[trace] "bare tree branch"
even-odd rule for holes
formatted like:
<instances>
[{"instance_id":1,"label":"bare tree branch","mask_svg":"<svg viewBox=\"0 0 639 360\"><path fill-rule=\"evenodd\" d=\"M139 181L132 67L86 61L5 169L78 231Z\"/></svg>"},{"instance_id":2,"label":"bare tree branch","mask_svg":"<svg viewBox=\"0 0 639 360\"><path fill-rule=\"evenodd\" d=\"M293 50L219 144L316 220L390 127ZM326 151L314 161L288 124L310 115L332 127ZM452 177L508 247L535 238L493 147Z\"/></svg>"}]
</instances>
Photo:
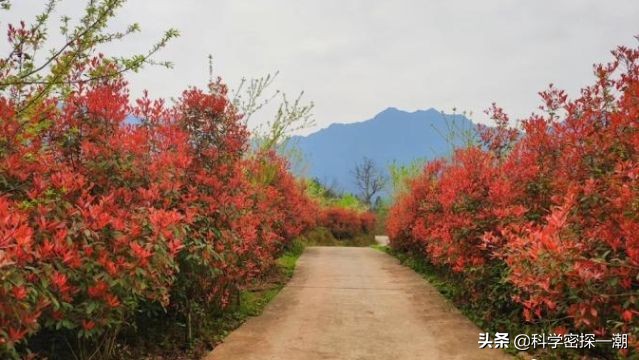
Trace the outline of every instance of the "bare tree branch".
<instances>
[{"instance_id":1,"label":"bare tree branch","mask_svg":"<svg viewBox=\"0 0 639 360\"><path fill-rule=\"evenodd\" d=\"M384 189L387 183L386 177L371 158L364 157L361 162L357 164L352 172L355 178L355 182L359 190L359 195L361 199L367 206L371 206L372 204L373 197Z\"/></svg>"}]
</instances>

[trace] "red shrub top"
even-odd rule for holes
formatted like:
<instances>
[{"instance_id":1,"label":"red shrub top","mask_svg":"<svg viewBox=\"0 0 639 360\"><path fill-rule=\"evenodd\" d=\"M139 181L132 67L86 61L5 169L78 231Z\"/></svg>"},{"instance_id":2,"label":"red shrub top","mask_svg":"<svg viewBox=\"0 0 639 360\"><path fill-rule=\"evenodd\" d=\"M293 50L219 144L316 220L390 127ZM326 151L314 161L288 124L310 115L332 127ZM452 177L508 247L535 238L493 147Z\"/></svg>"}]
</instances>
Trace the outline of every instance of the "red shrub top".
<instances>
[{"instance_id":1,"label":"red shrub top","mask_svg":"<svg viewBox=\"0 0 639 360\"><path fill-rule=\"evenodd\" d=\"M169 204L173 197L168 196L162 201L149 202L148 193L179 186L188 160L171 138L156 142L156 151L151 151L151 137L147 129L124 126L122 122L130 110L125 80L117 78L88 84L78 83L60 107L57 99L46 100L28 114L18 116L14 110L19 105L6 98L0 98L0 110L3 130L0 134L0 225L0 268L3 285L0 289L0 327L9 333L0 332L0 344L8 349L38 327L38 323L77 329L90 318L99 326L84 327L84 336L122 321L122 313L130 311L141 298L167 303L168 290L176 271L174 258L183 241L184 215ZM149 168L162 168L166 173L153 172ZM94 60L88 66L100 66Z\"/></svg>"},{"instance_id":2,"label":"red shrub top","mask_svg":"<svg viewBox=\"0 0 639 360\"><path fill-rule=\"evenodd\" d=\"M328 228L335 237L339 239L344 239L363 234L370 234L374 230L375 222L375 215L369 212L361 212L357 210L338 207L328 207L321 210L319 218L319 225Z\"/></svg>"}]
</instances>

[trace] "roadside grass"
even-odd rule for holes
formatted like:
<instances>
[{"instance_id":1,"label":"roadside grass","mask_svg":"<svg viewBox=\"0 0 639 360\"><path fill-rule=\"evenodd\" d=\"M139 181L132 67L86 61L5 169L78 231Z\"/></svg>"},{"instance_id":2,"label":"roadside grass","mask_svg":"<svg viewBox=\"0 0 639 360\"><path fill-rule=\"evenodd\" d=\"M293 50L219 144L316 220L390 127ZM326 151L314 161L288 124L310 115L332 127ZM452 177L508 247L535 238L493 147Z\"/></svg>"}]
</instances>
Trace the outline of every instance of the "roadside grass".
<instances>
[{"instance_id":1,"label":"roadside grass","mask_svg":"<svg viewBox=\"0 0 639 360\"><path fill-rule=\"evenodd\" d=\"M297 261L304 251L306 245L302 239L297 239L292 243L290 247L281 257L276 260L277 264L280 270L287 278L287 281L292 276L296 266Z\"/></svg>"},{"instance_id":2,"label":"roadside grass","mask_svg":"<svg viewBox=\"0 0 639 360\"><path fill-rule=\"evenodd\" d=\"M387 253L390 254L390 247L389 247L385 245L377 244L378 243L370 245L370 247L381 252Z\"/></svg>"}]
</instances>

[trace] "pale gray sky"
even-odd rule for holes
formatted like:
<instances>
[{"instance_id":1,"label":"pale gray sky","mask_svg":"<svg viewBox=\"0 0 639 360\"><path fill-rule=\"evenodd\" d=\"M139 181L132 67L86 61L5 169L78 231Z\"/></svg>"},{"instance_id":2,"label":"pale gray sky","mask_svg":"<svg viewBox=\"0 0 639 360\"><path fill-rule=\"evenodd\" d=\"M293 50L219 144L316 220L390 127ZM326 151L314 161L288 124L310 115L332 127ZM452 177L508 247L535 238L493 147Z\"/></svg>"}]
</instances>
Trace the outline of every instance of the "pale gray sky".
<instances>
[{"instance_id":1,"label":"pale gray sky","mask_svg":"<svg viewBox=\"0 0 639 360\"><path fill-rule=\"evenodd\" d=\"M410 111L432 107L448 111L453 107L475 112L475 120L486 120L482 113L493 101L499 103L515 118L523 117L536 109L539 104L537 93L551 82L573 94L582 86L592 82L592 63L609 60L609 50L620 44L635 45L634 35L639 34L639 0L573 0L516 1L512 0L448 1L250 0L199 1L193 0L130 0L120 12L114 28L123 28L127 23L140 22L142 32L115 46L117 52L141 51L170 27L178 28L182 35L161 52L161 58L173 61L176 67L172 70L150 68L130 77L134 95L148 88L153 96L174 97L188 85L205 86L208 76L207 54L212 53L215 60L215 71L233 86L243 77L255 77L279 70L280 74L275 87L292 94L304 89L306 98L315 102L315 115L319 128L334 122L347 122L363 120L390 106ZM14 10L0 15L3 28L7 21L30 17L44 2L40 0L14 0ZM57 14L75 14L84 0L64 0Z\"/></svg>"}]
</instances>

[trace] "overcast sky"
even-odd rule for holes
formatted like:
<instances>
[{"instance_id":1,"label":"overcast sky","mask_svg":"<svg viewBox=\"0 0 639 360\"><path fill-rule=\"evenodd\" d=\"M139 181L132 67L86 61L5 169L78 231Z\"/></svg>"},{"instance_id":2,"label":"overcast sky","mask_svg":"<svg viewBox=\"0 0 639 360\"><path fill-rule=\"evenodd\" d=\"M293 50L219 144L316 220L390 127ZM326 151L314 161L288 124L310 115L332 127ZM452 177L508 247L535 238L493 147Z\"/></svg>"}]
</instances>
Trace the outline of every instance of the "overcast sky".
<instances>
[{"instance_id":1,"label":"overcast sky","mask_svg":"<svg viewBox=\"0 0 639 360\"><path fill-rule=\"evenodd\" d=\"M488 0L448 1L251 0L199 1L193 0L130 0L120 12L112 28L123 28L131 22L141 23L142 32L115 46L115 50L124 53L143 50L162 35L163 30L174 26L183 35L162 51L159 58L174 61L174 70L150 68L130 78L134 95L147 88L154 96L175 97L188 85L205 86L208 76L207 54L213 54L215 73L222 76L233 88L242 77L256 77L279 70L280 74L274 87L291 94L304 90L306 99L314 101L317 128L336 122L362 121L391 106L410 111L432 107L449 112L453 107L474 112L476 121L486 120L482 112L493 102L500 104L515 118L526 116L539 106L538 92L551 82L573 94L582 86L592 82L592 63L609 60L609 50L620 44L636 45L633 35L639 34L639 0L511 1ZM12 12L0 14L2 24L22 18L29 19L44 1L38 0L14 0ZM75 15L82 0L64 0L57 13Z\"/></svg>"}]
</instances>

